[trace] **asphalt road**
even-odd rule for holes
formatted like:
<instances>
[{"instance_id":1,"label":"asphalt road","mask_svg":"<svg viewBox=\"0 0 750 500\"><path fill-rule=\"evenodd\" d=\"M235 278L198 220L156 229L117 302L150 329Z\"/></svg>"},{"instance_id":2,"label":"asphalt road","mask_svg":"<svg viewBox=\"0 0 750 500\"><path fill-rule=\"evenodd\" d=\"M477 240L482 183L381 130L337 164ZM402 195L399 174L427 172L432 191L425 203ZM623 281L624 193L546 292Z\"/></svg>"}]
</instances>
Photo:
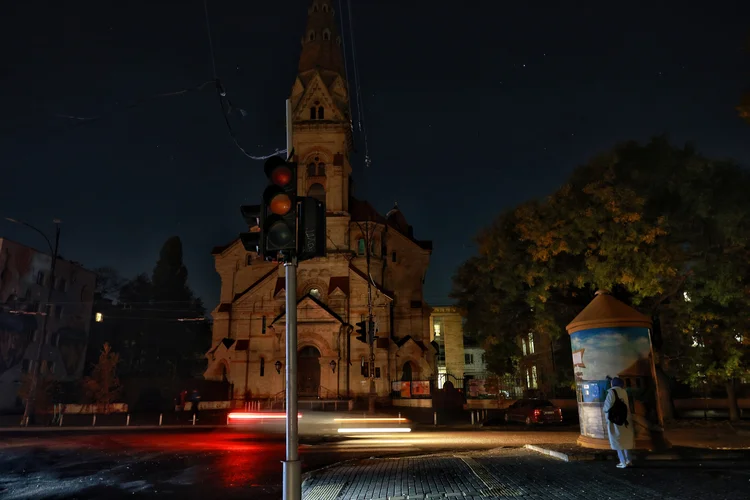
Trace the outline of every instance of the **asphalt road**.
<instances>
[{"instance_id":1,"label":"asphalt road","mask_svg":"<svg viewBox=\"0 0 750 500\"><path fill-rule=\"evenodd\" d=\"M45 433L32 436L16 434L0 436L0 497L4 499L98 498L142 497L154 495L187 498L280 498L281 464L284 454L283 434L246 429L198 429L166 429L150 431ZM304 472L349 460L395 455L409 456L448 450L483 450L504 446L521 446L527 443L565 442L575 438L577 431L562 429L544 429L532 431L513 427L495 431L434 431L352 437L333 435L303 436L300 451Z\"/></svg>"}]
</instances>

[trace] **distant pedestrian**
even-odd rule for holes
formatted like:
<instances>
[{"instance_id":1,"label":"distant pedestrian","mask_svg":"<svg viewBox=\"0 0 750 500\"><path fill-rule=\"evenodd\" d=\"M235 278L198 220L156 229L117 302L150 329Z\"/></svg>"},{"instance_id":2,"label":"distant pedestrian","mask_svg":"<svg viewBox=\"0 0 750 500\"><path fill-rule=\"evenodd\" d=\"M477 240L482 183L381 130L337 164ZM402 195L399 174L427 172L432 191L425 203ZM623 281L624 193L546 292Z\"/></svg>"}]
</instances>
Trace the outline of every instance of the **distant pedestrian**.
<instances>
[{"instance_id":1,"label":"distant pedestrian","mask_svg":"<svg viewBox=\"0 0 750 500\"><path fill-rule=\"evenodd\" d=\"M617 465L618 468L624 468L632 466L632 460L630 452L635 446L634 428L632 424L632 414L629 405L628 396L622 379L616 377L611 381L612 387L608 392L604 404L603 409L608 421L607 429L611 448L617 452L620 461Z\"/></svg>"}]
</instances>

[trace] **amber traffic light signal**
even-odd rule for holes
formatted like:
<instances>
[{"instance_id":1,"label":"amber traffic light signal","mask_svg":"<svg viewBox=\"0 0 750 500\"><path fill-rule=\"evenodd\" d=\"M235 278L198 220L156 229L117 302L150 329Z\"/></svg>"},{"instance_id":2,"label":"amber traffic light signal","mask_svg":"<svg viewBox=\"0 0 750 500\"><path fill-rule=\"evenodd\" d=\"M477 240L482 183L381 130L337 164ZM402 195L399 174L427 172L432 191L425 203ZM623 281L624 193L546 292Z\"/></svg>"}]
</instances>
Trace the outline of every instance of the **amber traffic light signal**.
<instances>
[{"instance_id":1,"label":"amber traffic light signal","mask_svg":"<svg viewBox=\"0 0 750 500\"><path fill-rule=\"evenodd\" d=\"M278 156L273 156L266 161L264 171L270 182L263 194L262 218L261 222L264 257L274 257L280 252L292 255L296 249L297 239L297 226L296 222L297 214L297 195L296 191L297 181L297 165Z\"/></svg>"}]
</instances>

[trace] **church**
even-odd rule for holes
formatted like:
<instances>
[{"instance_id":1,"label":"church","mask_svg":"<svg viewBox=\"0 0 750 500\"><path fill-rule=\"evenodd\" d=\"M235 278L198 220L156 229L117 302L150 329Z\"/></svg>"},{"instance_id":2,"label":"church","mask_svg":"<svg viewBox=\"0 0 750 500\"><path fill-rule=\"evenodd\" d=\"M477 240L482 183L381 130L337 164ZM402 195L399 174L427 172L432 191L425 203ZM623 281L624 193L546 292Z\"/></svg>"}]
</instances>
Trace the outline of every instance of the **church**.
<instances>
[{"instance_id":1,"label":"church","mask_svg":"<svg viewBox=\"0 0 750 500\"><path fill-rule=\"evenodd\" d=\"M342 39L337 32L333 0L315 0L310 5L297 76L291 90L294 160L298 165L298 193L326 202L327 256L299 263L296 291L286 289L283 264L268 262L244 248L239 238L227 245L213 248L216 269L221 278L220 304L212 311L214 325L205 379L231 382L235 399L282 398L285 385L285 294L296 294L298 313L298 386L300 398L353 399L366 397L369 392L369 345L356 339L355 324L366 319L371 305L377 330L374 370L378 400L386 404L391 396L392 381L434 380L437 345L430 342L430 308L424 300L423 288L433 243L416 238L404 214L396 206L385 215L378 213L368 202L353 197L350 156L353 146L349 88L347 84Z\"/></svg>"}]
</instances>

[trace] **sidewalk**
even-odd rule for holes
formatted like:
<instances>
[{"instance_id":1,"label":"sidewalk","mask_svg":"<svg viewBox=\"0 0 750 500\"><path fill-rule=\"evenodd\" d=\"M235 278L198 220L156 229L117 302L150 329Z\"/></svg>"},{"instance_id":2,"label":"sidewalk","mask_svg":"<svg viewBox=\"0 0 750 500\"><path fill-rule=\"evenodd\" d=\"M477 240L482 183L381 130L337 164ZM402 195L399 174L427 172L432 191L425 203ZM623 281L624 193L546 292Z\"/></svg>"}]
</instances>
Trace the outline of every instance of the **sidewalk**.
<instances>
[{"instance_id":1,"label":"sidewalk","mask_svg":"<svg viewBox=\"0 0 750 500\"><path fill-rule=\"evenodd\" d=\"M731 425L727 422L720 422L705 424L698 422L680 422L665 430L665 436L672 446L670 449L657 452L635 451L636 460L656 461L677 460L699 461L713 460L750 460L750 433L744 427ZM565 461L617 460L615 452L610 450L597 450L581 447L574 442L559 444L524 445L527 449Z\"/></svg>"}]
</instances>

